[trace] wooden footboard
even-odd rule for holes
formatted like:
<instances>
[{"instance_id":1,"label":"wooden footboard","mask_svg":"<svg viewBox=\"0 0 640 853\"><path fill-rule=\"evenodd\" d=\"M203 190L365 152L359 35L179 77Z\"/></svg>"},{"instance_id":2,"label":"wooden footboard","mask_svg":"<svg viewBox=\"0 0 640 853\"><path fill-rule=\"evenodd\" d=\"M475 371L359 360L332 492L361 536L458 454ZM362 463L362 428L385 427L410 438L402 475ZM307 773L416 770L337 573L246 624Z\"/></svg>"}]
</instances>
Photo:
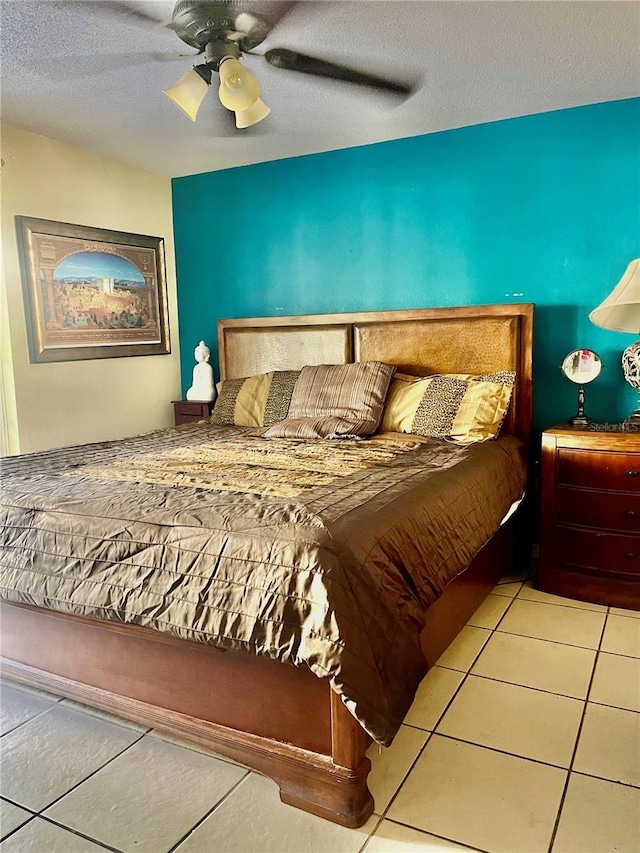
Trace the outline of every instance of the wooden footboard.
<instances>
[{"instance_id":1,"label":"wooden footboard","mask_svg":"<svg viewBox=\"0 0 640 853\"><path fill-rule=\"evenodd\" d=\"M142 627L69 616L31 606L1 605L2 674L17 681L40 687L175 735L252 768L278 782L282 801L349 827L362 826L375 807L366 783L371 764L365 754L371 740L326 683L307 670L267 659L225 651L173 638ZM502 574L514 568L523 538L522 512L501 527L464 573L454 580L427 613L427 625L422 638L423 651L430 666L447 647Z\"/></svg>"},{"instance_id":2,"label":"wooden footboard","mask_svg":"<svg viewBox=\"0 0 640 853\"><path fill-rule=\"evenodd\" d=\"M267 659L223 651L165 636L149 629L58 614L38 608L2 604L2 674L15 680L33 685L181 737L248 766L274 779L279 784L282 800L347 826L360 826L373 811L373 801L365 781L371 765L365 755L369 739L325 681L321 681L309 671Z\"/></svg>"}]
</instances>

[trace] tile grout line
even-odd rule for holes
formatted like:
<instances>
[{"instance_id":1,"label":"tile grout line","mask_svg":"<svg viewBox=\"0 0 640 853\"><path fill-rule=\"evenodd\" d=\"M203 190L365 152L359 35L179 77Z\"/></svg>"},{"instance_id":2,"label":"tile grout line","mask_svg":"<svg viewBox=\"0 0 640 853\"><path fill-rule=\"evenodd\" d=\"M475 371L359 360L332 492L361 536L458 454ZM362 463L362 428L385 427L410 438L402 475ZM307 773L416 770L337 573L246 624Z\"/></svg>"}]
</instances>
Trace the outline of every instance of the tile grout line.
<instances>
[{"instance_id":1,"label":"tile grout line","mask_svg":"<svg viewBox=\"0 0 640 853\"><path fill-rule=\"evenodd\" d=\"M457 687L441 713L436 720L432 729L422 731L428 731L429 735L424 744L417 754L388 803L386 807L381 813L381 819L386 819L389 810L395 801L412 771L424 752L438 724L448 710L468 676L469 672L467 671ZM492 631L489 631L489 636L476 656L475 661L490 638ZM433 669L437 665L437 661L432 668Z\"/></svg>"},{"instance_id":2,"label":"tile grout line","mask_svg":"<svg viewBox=\"0 0 640 853\"><path fill-rule=\"evenodd\" d=\"M510 608L507 609L497 624L495 630L501 633L516 636L528 637L531 639L540 639L546 642L551 642L575 648L589 648L593 649L592 647L554 640L523 634L517 632L500 629L500 626ZM569 605L560 605L555 603L540 601L533 599L528 599L524 597L520 597L520 593L524 587L524 583L520 590L513 600L536 605L546 605L554 607L562 606L568 609L585 613L598 613L602 614L603 610L593 610L586 608L573 607ZM605 619L603 625L605 624L608 614L608 608L605 608L604 613Z\"/></svg>"},{"instance_id":3,"label":"tile grout line","mask_svg":"<svg viewBox=\"0 0 640 853\"><path fill-rule=\"evenodd\" d=\"M618 612L614 613L608 612L612 617L620 617L624 618L640 620L640 616L640 611L636 611L639 615L635 616L636 615L628 615L628 613L622 613ZM609 612L611 609L609 607ZM623 609L622 607L618 609Z\"/></svg>"},{"instance_id":4,"label":"tile grout line","mask_svg":"<svg viewBox=\"0 0 640 853\"><path fill-rule=\"evenodd\" d=\"M515 686L553 696L559 696L563 698L573 699L579 701L584 701L584 697L570 695L565 693L561 693L556 691L546 690L542 688L505 680L479 673L470 673L473 677L508 685ZM597 650L588 650L592 652Z\"/></svg>"},{"instance_id":5,"label":"tile grout line","mask_svg":"<svg viewBox=\"0 0 640 853\"><path fill-rule=\"evenodd\" d=\"M525 583L524 581L519 592L512 599L510 603L498 620L496 624L492 630L492 634L498 631L500 625L515 602L519 593L522 589Z\"/></svg>"},{"instance_id":6,"label":"tile grout line","mask_svg":"<svg viewBox=\"0 0 640 853\"><path fill-rule=\"evenodd\" d=\"M478 847L474 845L458 841L428 830L419 829L396 819L386 818L390 823L410 829L418 833L432 836L441 840L459 845L466 849L474 851L477 853L493 853L490 850Z\"/></svg>"},{"instance_id":7,"label":"tile grout line","mask_svg":"<svg viewBox=\"0 0 640 853\"><path fill-rule=\"evenodd\" d=\"M500 749L496 747L470 740L465 740L459 737L440 732L433 732L438 736L451 741L470 745L493 752L536 764L564 771L568 771L568 767L556 764L529 756L525 756L517 753L509 752L504 749ZM593 777L597 779L602 777Z\"/></svg>"},{"instance_id":8,"label":"tile grout line","mask_svg":"<svg viewBox=\"0 0 640 853\"><path fill-rule=\"evenodd\" d=\"M596 651L595 647L579 646L574 644L564 643L557 640L552 640L544 638L531 636L524 634L519 634L497 629L480 628L479 626L468 626L477 628L480 630L486 630L492 633L495 631L501 634L511 636L518 636L526 639L539 640L539 641L556 645L566 646L570 648L580 648L592 651ZM638 656L621 654L617 652L605 652L603 653L617 654L618 656L625 657L638 658ZM452 667L447 667L441 664L436 664L443 668L452 669ZM591 613L595 611L587 611ZM501 621L505 617L501 617Z\"/></svg>"},{"instance_id":9,"label":"tile grout line","mask_svg":"<svg viewBox=\"0 0 640 853\"><path fill-rule=\"evenodd\" d=\"M554 764L550 762L513 752L483 743L465 739L441 732L432 731L428 734L433 735L456 742L471 745L486 750L551 768L569 772L569 767L558 764ZM630 782L625 782L608 778L584 771L572 771L572 772L595 779L606 782L631 788L640 790L640 786ZM586 706L586 700L575 700L580 702ZM400 786L405 783L406 777L405 776ZM580 732L579 729L577 740Z\"/></svg>"},{"instance_id":10,"label":"tile grout line","mask_svg":"<svg viewBox=\"0 0 640 853\"><path fill-rule=\"evenodd\" d=\"M110 853L123 853L123 851L95 838L70 827L40 813L37 817L51 824L67 831L75 835L91 842L106 850L110 851Z\"/></svg>"},{"instance_id":11,"label":"tile grout line","mask_svg":"<svg viewBox=\"0 0 640 853\"><path fill-rule=\"evenodd\" d=\"M590 699L590 704L595 705L601 707L610 708L633 714L640 714L640 709L637 710L633 708L627 708L616 705L614 705L601 701L597 701Z\"/></svg>"},{"instance_id":12,"label":"tile grout line","mask_svg":"<svg viewBox=\"0 0 640 853\"><path fill-rule=\"evenodd\" d=\"M4 732L0 736L0 740L5 737L15 732L23 726L31 722L45 714L57 705L61 704L62 698L61 696L57 702L53 702L49 707L41 711L40 711L17 724L12 728Z\"/></svg>"},{"instance_id":13,"label":"tile grout line","mask_svg":"<svg viewBox=\"0 0 640 853\"><path fill-rule=\"evenodd\" d=\"M254 772L248 769L245 774L198 820L168 849L167 853L174 853L204 822L206 820L228 800L231 796L245 781Z\"/></svg>"},{"instance_id":14,"label":"tile grout line","mask_svg":"<svg viewBox=\"0 0 640 853\"><path fill-rule=\"evenodd\" d=\"M375 826L371 832L367 837L361 847L359 848L358 853L365 853L366 849L374 837L374 836L378 829L384 821L384 817L377 815L374 810L373 815L378 818Z\"/></svg>"},{"instance_id":15,"label":"tile grout line","mask_svg":"<svg viewBox=\"0 0 640 853\"><path fill-rule=\"evenodd\" d=\"M90 773L62 794L35 813L39 816L46 817L43 813L45 810L50 808L61 800L89 779L96 775L108 765L142 740L145 735L140 732L137 738Z\"/></svg>"},{"instance_id":16,"label":"tile grout line","mask_svg":"<svg viewBox=\"0 0 640 853\"><path fill-rule=\"evenodd\" d=\"M29 812L29 816L25 821L0 838L3 843L12 836L23 830L26 826L34 822L37 818L41 819L75 835L90 841L95 844L114 853L123 853L118 849L110 846L105 843L58 822L40 813L34 812L5 797L0 797L6 802Z\"/></svg>"},{"instance_id":17,"label":"tile grout line","mask_svg":"<svg viewBox=\"0 0 640 853\"><path fill-rule=\"evenodd\" d=\"M497 629L498 633L511 636L516 636L530 639L539 640L565 646L572 648L580 648L595 651L597 647L582 645L575 643L562 642L554 640L549 640L545 638L533 636L529 634L524 634L513 631L508 631L504 629Z\"/></svg>"},{"instance_id":18,"label":"tile grout line","mask_svg":"<svg viewBox=\"0 0 640 853\"><path fill-rule=\"evenodd\" d=\"M521 595L521 589L512 599L524 602L538 604L543 604L556 607L561 607L584 612L599 613L606 613L607 609L596 605L592 607L581 607L577 604L573 604L548 601L535 598L528 598L527 596ZM500 595L500 593L493 592L492 594ZM585 602L586 604L590 604L590 602ZM504 595L501 597L509 597ZM632 619L636 617L628 617ZM577 599L576 599L576 601L582 601Z\"/></svg>"},{"instance_id":19,"label":"tile grout line","mask_svg":"<svg viewBox=\"0 0 640 853\"><path fill-rule=\"evenodd\" d=\"M17 807L23 810L30 812L32 816L37 816L38 813L8 797L3 793L1 797L0 795L0 800L3 800L9 804Z\"/></svg>"},{"instance_id":20,"label":"tile grout line","mask_svg":"<svg viewBox=\"0 0 640 853\"><path fill-rule=\"evenodd\" d=\"M387 819L388 812L395 801L418 761L422 756L432 737L436 732L435 730L447 712L471 673L472 668L486 647L495 631L495 628L487 629L489 635L463 675L462 679L443 710L437 718L434 724L433 729L429 730L429 736L408 769L386 807L381 814L381 820ZM450 841L453 843L464 844L457 839L453 839L442 836L437 836L445 840ZM514 597L506 609L501 618L507 613L516 597ZM432 668L437 667L437 660ZM416 827L409 827L420 832ZM480 851L480 853L487 853L487 851ZM460 672L458 669L453 671Z\"/></svg>"},{"instance_id":21,"label":"tile grout line","mask_svg":"<svg viewBox=\"0 0 640 853\"><path fill-rule=\"evenodd\" d=\"M584 701L584 706L580 722L574 747L568 769L566 780L560 800L548 848L548 853L552 853L555 843L566 798L575 760L579 746L588 704L589 697L594 679L602 643L606 629L609 616L609 608L607 608L598 646L593 664L591 675Z\"/></svg>"},{"instance_id":22,"label":"tile grout line","mask_svg":"<svg viewBox=\"0 0 640 853\"><path fill-rule=\"evenodd\" d=\"M30 816L23 822L3 836L2 837L0 829L0 840L2 843L16 833L24 828L34 820L38 816L35 814L30 812Z\"/></svg>"},{"instance_id":23,"label":"tile grout line","mask_svg":"<svg viewBox=\"0 0 640 853\"><path fill-rule=\"evenodd\" d=\"M615 780L595 775L595 774L584 771L571 770L576 775L583 776L600 781L627 788L634 790L640 791L640 784L636 784L619 780Z\"/></svg>"},{"instance_id":24,"label":"tile grout line","mask_svg":"<svg viewBox=\"0 0 640 853\"><path fill-rule=\"evenodd\" d=\"M428 735L422 747L418 752L416 756L406 772L394 793L391 797L387 805L380 813L381 820L386 819L388 812L418 761L424 752L426 747L430 740L433 732L429 731Z\"/></svg>"}]
</instances>

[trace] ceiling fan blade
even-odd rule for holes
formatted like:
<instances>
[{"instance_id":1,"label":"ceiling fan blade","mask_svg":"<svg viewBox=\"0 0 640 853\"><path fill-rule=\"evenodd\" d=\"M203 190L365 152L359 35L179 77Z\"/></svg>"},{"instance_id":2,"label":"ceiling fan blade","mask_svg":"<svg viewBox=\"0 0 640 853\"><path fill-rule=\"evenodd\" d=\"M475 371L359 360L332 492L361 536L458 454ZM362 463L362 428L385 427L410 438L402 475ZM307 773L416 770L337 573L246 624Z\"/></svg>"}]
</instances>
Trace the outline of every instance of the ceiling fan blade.
<instances>
[{"instance_id":1,"label":"ceiling fan blade","mask_svg":"<svg viewBox=\"0 0 640 853\"><path fill-rule=\"evenodd\" d=\"M407 83L394 81L367 73L358 71L352 68L286 49L275 48L267 51L264 55L268 62L276 67L322 77L334 79L404 95L410 95L413 87Z\"/></svg>"},{"instance_id":2,"label":"ceiling fan blade","mask_svg":"<svg viewBox=\"0 0 640 853\"><path fill-rule=\"evenodd\" d=\"M133 53L119 53L121 54L97 55L93 54L77 55L71 55L56 57L55 62L43 65L39 72L44 77L53 81L66 81L88 77L97 77L137 66L147 65L154 56L149 54Z\"/></svg>"},{"instance_id":3,"label":"ceiling fan blade","mask_svg":"<svg viewBox=\"0 0 640 853\"><path fill-rule=\"evenodd\" d=\"M237 9L239 14L247 12L253 15L263 21L267 28L267 32L271 32L293 9L300 5L305 5L299 0L247 0L232 0L232 5Z\"/></svg>"},{"instance_id":4,"label":"ceiling fan blade","mask_svg":"<svg viewBox=\"0 0 640 853\"><path fill-rule=\"evenodd\" d=\"M117 17L148 26L165 27L171 29L171 19L163 20L147 13L139 5L117 0L92 0L91 5L92 11L96 11L100 14L107 14L113 17ZM77 0L78 4L86 6L86 0Z\"/></svg>"},{"instance_id":5,"label":"ceiling fan blade","mask_svg":"<svg viewBox=\"0 0 640 853\"><path fill-rule=\"evenodd\" d=\"M93 54L60 56L56 58L55 62L45 65L40 69L40 73L46 78L55 81L65 81L89 77L95 77L120 71L138 66L148 66L150 62L165 62L192 57L198 57L198 53L187 54L151 52L152 53L124 53L99 55Z\"/></svg>"},{"instance_id":6,"label":"ceiling fan blade","mask_svg":"<svg viewBox=\"0 0 640 853\"><path fill-rule=\"evenodd\" d=\"M196 52L185 53L171 52L153 52L148 55L157 62L168 62L185 58L195 58L201 55L204 51L204 48Z\"/></svg>"}]
</instances>

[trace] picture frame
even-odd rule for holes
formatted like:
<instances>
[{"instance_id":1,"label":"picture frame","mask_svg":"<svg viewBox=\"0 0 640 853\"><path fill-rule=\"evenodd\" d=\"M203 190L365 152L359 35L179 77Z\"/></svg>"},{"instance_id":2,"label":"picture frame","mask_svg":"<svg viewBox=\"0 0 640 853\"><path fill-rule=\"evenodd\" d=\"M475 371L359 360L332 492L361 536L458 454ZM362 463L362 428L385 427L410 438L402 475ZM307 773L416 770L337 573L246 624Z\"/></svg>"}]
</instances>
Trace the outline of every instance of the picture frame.
<instances>
[{"instance_id":1,"label":"picture frame","mask_svg":"<svg viewBox=\"0 0 640 853\"><path fill-rule=\"evenodd\" d=\"M21 262L30 359L31 363L41 363L170 353L170 342L164 245L163 238L21 216L16 216L16 224Z\"/></svg>"}]
</instances>

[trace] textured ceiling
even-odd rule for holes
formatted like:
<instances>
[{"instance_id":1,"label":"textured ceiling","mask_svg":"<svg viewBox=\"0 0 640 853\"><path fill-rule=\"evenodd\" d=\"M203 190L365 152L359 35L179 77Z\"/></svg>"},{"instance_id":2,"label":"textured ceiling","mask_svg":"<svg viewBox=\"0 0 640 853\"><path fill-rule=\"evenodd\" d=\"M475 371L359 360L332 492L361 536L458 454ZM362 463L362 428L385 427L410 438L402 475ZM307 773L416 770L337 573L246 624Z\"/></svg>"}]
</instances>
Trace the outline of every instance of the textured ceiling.
<instances>
[{"instance_id":1,"label":"textured ceiling","mask_svg":"<svg viewBox=\"0 0 640 853\"><path fill-rule=\"evenodd\" d=\"M246 63L257 75L272 113L264 122L246 131L236 131L213 86L193 124L161 93L194 64L189 57L167 59L165 55L190 51L170 29L145 22L128 13L127 6L169 22L174 2L157 1L121 3L97 0L1 0L2 121L161 173L176 176L376 142L529 114L640 95L640 3L617 0L569 0L509 2L504 0L358 0L354 2L303 0L279 24L260 48L287 47L390 77L417 82L417 92L403 102L350 85L273 68L259 56L247 56Z\"/></svg>"}]
</instances>

